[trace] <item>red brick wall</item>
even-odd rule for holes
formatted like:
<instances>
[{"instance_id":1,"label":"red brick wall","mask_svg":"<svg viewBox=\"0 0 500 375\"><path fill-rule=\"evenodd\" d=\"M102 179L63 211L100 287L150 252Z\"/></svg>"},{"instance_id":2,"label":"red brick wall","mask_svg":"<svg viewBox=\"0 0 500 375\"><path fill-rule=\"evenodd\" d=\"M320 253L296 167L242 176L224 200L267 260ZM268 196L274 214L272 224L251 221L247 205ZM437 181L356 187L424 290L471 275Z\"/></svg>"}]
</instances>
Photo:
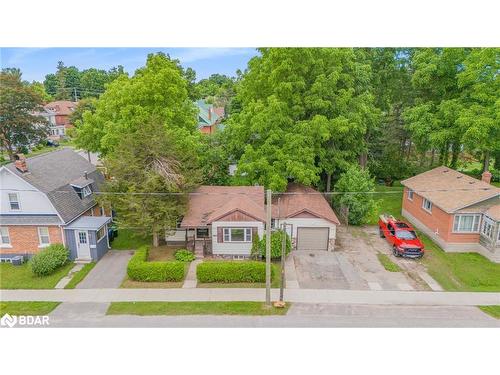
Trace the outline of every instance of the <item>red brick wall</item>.
<instances>
[{"instance_id":1,"label":"red brick wall","mask_svg":"<svg viewBox=\"0 0 500 375\"><path fill-rule=\"evenodd\" d=\"M445 241L451 243L475 243L479 242L479 233L463 233L465 234L451 232L453 231L454 214L449 214L434 205L432 207L432 212L430 213L422 208L423 201L423 197L415 193L413 195L413 199L411 202L407 197L407 193L408 189L405 186L403 198L402 208L410 213L414 217L422 223L428 228L434 232L438 231L440 237Z\"/></svg>"},{"instance_id":2,"label":"red brick wall","mask_svg":"<svg viewBox=\"0 0 500 375\"><path fill-rule=\"evenodd\" d=\"M35 253L41 250L39 247L38 226L7 226L9 232L10 240L12 248L1 248L0 253L4 254L11 253L18 253L22 254L27 253ZM48 226L49 230L50 243L63 243L61 229L59 226Z\"/></svg>"}]
</instances>

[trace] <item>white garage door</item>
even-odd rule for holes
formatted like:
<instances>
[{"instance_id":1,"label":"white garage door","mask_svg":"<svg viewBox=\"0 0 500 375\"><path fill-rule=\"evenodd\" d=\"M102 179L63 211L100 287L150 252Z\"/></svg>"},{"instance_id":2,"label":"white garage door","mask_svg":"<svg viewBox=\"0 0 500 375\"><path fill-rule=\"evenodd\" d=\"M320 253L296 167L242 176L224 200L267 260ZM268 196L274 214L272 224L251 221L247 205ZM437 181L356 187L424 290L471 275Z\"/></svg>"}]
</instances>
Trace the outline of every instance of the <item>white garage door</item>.
<instances>
[{"instance_id":1,"label":"white garage door","mask_svg":"<svg viewBox=\"0 0 500 375\"><path fill-rule=\"evenodd\" d=\"M328 244L329 228L310 228L299 227L297 230L297 250L322 250L326 251L328 248Z\"/></svg>"}]
</instances>

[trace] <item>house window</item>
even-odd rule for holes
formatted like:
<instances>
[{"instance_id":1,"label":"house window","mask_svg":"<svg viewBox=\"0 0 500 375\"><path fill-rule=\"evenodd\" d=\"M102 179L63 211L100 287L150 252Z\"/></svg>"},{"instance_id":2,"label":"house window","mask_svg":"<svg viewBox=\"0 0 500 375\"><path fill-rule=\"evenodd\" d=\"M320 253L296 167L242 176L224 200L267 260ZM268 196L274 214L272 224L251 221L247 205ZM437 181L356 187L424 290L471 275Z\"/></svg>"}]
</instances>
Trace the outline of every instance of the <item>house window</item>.
<instances>
[{"instance_id":1,"label":"house window","mask_svg":"<svg viewBox=\"0 0 500 375\"><path fill-rule=\"evenodd\" d=\"M411 201L413 201L413 199L414 191L410 189L407 192L407 199Z\"/></svg>"},{"instance_id":2,"label":"house window","mask_svg":"<svg viewBox=\"0 0 500 375\"><path fill-rule=\"evenodd\" d=\"M46 246L50 244L50 241L48 227L38 227L39 242L40 246Z\"/></svg>"},{"instance_id":3,"label":"house window","mask_svg":"<svg viewBox=\"0 0 500 375\"><path fill-rule=\"evenodd\" d=\"M456 232L478 232L479 228L480 219L480 215L472 214L466 215L454 215L454 224L453 231Z\"/></svg>"},{"instance_id":4,"label":"house window","mask_svg":"<svg viewBox=\"0 0 500 375\"><path fill-rule=\"evenodd\" d=\"M427 211L430 212L432 212L432 202L424 198L423 201L422 208Z\"/></svg>"},{"instance_id":5,"label":"house window","mask_svg":"<svg viewBox=\"0 0 500 375\"><path fill-rule=\"evenodd\" d=\"M492 238L493 232L493 221L490 219L486 217L483 220L482 228L481 229L481 233L485 236L489 238Z\"/></svg>"},{"instance_id":6,"label":"house window","mask_svg":"<svg viewBox=\"0 0 500 375\"><path fill-rule=\"evenodd\" d=\"M196 237L199 238L208 238L209 236L209 229L207 228L197 228L196 231Z\"/></svg>"},{"instance_id":7,"label":"house window","mask_svg":"<svg viewBox=\"0 0 500 375\"><path fill-rule=\"evenodd\" d=\"M9 232L7 227L0 227L0 245L5 245L9 246L11 245L10 240Z\"/></svg>"},{"instance_id":8,"label":"house window","mask_svg":"<svg viewBox=\"0 0 500 375\"><path fill-rule=\"evenodd\" d=\"M251 242L252 240L252 228L224 228L224 242Z\"/></svg>"},{"instance_id":9,"label":"house window","mask_svg":"<svg viewBox=\"0 0 500 375\"><path fill-rule=\"evenodd\" d=\"M20 206L18 193L9 193L8 196L10 204L10 209L13 210L20 210Z\"/></svg>"},{"instance_id":10,"label":"house window","mask_svg":"<svg viewBox=\"0 0 500 375\"><path fill-rule=\"evenodd\" d=\"M97 241L100 241L103 237L104 239L105 233L105 228L104 226L102 227L97 231L96 236L97 237Z\"/></svg>"},{"instance_id":11,"label":"house window","mask_svg":"<svg viewBox=\"0 0 500 375\"><path fill-rule=\"evenodd\" d=\"M83 187L81 191L82 197L83 198L84 198L92 194L92 191L90 185L86 185L88 186Z\"/></svg>"}]
</instances>

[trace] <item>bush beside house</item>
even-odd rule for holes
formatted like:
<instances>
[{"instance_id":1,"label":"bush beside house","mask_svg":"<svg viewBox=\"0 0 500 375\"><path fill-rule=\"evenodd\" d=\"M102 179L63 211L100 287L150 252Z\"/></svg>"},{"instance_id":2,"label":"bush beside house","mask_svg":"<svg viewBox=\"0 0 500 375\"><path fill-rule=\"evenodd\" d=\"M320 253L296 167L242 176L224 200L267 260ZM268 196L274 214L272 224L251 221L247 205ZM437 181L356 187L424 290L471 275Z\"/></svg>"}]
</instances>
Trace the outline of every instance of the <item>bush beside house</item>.
<instances>
[{"instance_id":1,"label":"bush beside house","mask_svg":"<svg viewBox=\"0 0 500 375\"><path fill-rule=\"evenodd\" d=\"M286 241L285 254L288 255L291 250L291 241L289 235L286 234L282 230L278 230L271 233L271 259L281 259L282 247L282 235L286 235ZM266 253L266 237L265 233L263 237L259 244L260 256L265 259Z\"/></svg>"},{"instance_id":2,"label":"bush beside house","mask_svg":"<svg viewBox=\"0 0 500 375\"><path fill-rule=\"evenodd\" d=\"M33 256L30 261L31 269L34 274L38 276L45 276L49 275L53 273L58 269L63 266L68 262L69 256L69 250L61 244L52 244Z\"/></svg>"},{"instance_id":3,"label":"bush beside house","mask_svg":"<svg viewBox=\"0 0 500 375\"><path fill-rule=\"evenodd\" d=\"M175 252L175 258L177 261L186 262L190 262L195 260L195 256L192 251L190 251L186 249L180 249Z\"/></svg>"},{"instance_id":4,"label":"bush beside house","mask_svg":"<svg viewBox=\"0 0 500 375\"><path fill-rule=\"evenodd\" d=\"M129 262L127 268L127 274L129 278L136 281L153 282L176 281L182 281L185 276L185 263L178 261L159 262L157 261L150 262L148 260L149 246L144 246L139 248Z\"/></svg>"},{"instance_id":5,"label":"bush beside house","mask_svg":"<svg viewBox=\"0 0 500 375\"><path fill-rule=\"evenodd\" d=\"M198 264L196 272L198 281L202 283L237 283L241 282L260 283L265 282L265 263L256 261L209 261ZM275 266L271 264L271 278L273 278L275 273Z\"/></svg>"}]
</instances>

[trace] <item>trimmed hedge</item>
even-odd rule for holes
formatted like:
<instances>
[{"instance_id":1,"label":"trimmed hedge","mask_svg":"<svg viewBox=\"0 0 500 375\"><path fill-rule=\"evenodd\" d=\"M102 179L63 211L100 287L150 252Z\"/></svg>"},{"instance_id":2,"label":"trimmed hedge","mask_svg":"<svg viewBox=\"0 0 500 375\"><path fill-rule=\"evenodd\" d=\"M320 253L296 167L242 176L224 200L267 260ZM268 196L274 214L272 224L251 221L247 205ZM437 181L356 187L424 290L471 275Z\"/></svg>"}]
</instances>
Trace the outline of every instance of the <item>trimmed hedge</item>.
<instances>
[{"instance_id":1,"label":"trimmed hedge","mask_svg":"<svg viewBox=\"0 0 500 375\"><path fill-rule=\"evenodd\" d=\"M30 261L31 271L37 276L46 276L51 274L64 265L68 262L69 250L65 248L62 244L51 244L41 251L33 256Z\"/></svg>"},{"instance_id":2,"label":"trimmed hedge","mask_svg":"<svg viewBox=\"0 0 500 375\"><path fill-rule=\"evenodd\" d=\"M202 283L223 283L254 282L256 283L265 282L265 263L257 261L209 261L198 264L196 272L198 281ZM275 273L275 266L271 264L271 278L273 278Z\"/></svg>"},{"instance_id":3,"label":"trimmed hedge","mask_svg":"<svg viewBox=\"0 0 500 375\"><path fill-rule=\"evenodd\" d=\"M182 281L185 276L185 263L177 261L172 261L164 262L154 261L152 262L148 261L149 246L143 246L138 249L130 260L127 267L127 274L130 279L137 281L153 282L176 281Z\"/></svg>"}]
</instances>

